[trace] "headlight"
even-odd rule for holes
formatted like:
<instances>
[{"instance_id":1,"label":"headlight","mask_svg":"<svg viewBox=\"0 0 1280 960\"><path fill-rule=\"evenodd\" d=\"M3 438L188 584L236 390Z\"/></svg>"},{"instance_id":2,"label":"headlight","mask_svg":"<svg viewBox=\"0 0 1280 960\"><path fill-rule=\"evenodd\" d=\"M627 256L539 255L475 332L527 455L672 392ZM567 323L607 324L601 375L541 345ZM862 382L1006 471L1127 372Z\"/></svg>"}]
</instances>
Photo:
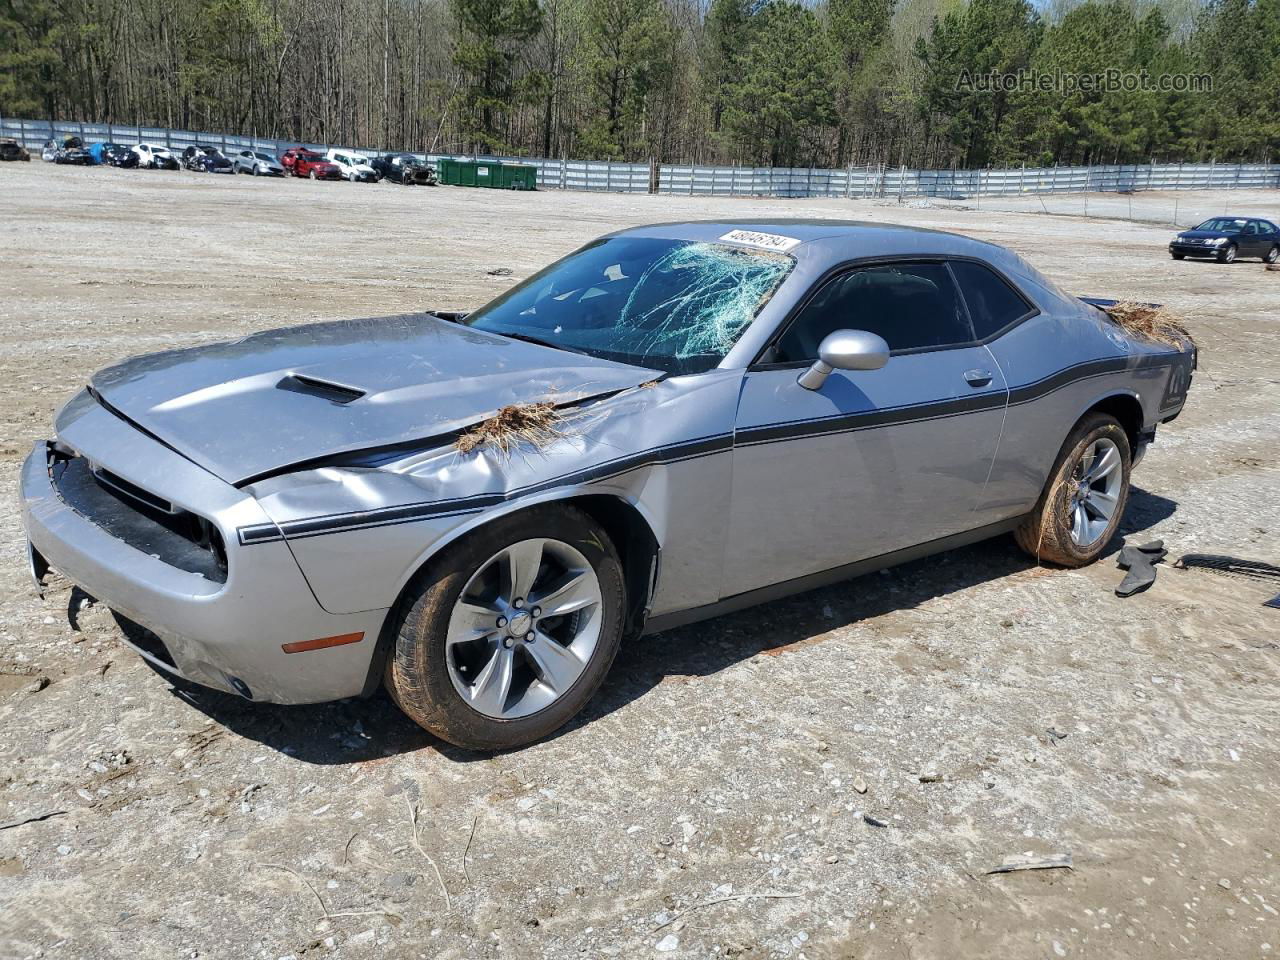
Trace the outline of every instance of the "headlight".
<instances>
[{"instance_id":1,"label":"headlight","mask_svg":"<svg viewBox=\"0 0 1280 960\"><path fill-rule=\"evenodd\" d=\"M1206 242L1211 245L1218 246L1228 243L1228 238L1216 238Z\"/></svg>"}]
</instances>

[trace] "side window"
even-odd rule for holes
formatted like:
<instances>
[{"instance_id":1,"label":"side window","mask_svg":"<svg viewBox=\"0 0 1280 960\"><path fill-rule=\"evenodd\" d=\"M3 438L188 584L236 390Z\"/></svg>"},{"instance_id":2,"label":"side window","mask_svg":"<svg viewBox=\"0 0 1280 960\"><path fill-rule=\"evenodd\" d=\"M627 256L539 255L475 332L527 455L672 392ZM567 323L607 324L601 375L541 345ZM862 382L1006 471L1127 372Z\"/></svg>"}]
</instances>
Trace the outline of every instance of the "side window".
<instances>
[{"instance_id":1,"label":"side window","mask_svg":"<svg viewBox=\"0 0 1280 960\"><path fill-rule=\"evenodd\" d=\"M1001 330L1030 313L1033 307L999 275L983 265L970 261L953 261L951 265L969 311L978 340L984 339Z\"/></svg>"},{"instance_id":2,"label":"side window","mask_svg":"<svg viewBox=\"0 0 1280 960\"><path fill-rule=\"evenodd\" d=\"M941 262L876 266L854 269L827 282L794 320L775 348L774 362L808 361L817 358L819 345L827 335L839 329L865 330L881 335L893 351L938 348L964 343L974 339L949 272Z\"/></svg>"},{"instance_id":3,"label":"side window","mask_svg":"<svg viewBox=\"0 0 1280 960\"><path fill-rule=\"evenodd\" d=\"M1257 221L1250 220L1247 223L1243 232L1247 235L1255 235L1259 233L1259 225Z\"/></svg>"}]
</instances>

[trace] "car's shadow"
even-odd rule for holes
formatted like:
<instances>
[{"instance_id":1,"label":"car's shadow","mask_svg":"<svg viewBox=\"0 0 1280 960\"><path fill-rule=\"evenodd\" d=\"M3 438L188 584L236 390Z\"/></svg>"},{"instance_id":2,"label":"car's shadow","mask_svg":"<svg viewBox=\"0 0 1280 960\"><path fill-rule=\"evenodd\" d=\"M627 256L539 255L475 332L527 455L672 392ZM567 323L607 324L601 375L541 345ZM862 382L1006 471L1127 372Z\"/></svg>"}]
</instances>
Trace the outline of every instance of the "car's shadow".
<instances>
[{"instance_id":1,"label":"car's shadow","mask_svg":"<svg viewBox=\"0 0 1280 960\"><path fill-rule=\"evenodd\" d=\"M832 630L893 611L913 608L928 601L1035 566L1035 561L1017 548L1009 535L900 566L881 575L873 574L625 644L601 690L584 711L552 737L562 736L638 700L669 676L704 677L763 652L780 650ZM488 755L452 747L427 734L401 713L383 691L371 698L307 706L257 704L185 681L154 667L176 696L235 733L308 763L327 764L365 762L429 747L460 763L486 759ZM1176 512L1176 502L1134 486L1122 525L1100 562L1105 563L1118 551L1123 537L1138 535ZM136 640L143 628L117 616L123 630Z\"/></svg>"}]
</instances>

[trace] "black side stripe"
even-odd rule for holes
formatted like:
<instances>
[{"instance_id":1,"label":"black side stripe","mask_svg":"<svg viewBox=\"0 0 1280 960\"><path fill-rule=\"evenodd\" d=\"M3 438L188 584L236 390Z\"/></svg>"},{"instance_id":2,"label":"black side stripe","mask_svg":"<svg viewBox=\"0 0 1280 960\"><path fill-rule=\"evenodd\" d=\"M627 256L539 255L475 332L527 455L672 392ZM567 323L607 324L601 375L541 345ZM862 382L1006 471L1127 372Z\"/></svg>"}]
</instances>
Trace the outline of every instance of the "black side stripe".
<instances>
[{"instance_id":1,"label":"black side stripe","mask_svg":"<svg viewBox=\"0 0 1280 960\"><path fill-rule=\"evenodd\" d=\"M885 408L808 420L783 422L741 429L735 434L737 446L757 445L796 439L849 432L883 426L936 419L990 409L1002 409L1005 405L1005 390L976 394L956 399Z\"/></svg>"},{"instance_id":2,"label":"black side stripe","mask_svg":"<svg viewBox=\"0 0 1280 960\"><path fill-rule=\"evenodd\" d=\"M1004 407L1006 393L1002 390L972 394L957 398L798 421L772 423L739 430L736 435L736 446L750 445L849 432L883 426L938 419ZM1032 383L1008 390L1008 406L1021 405L1041 398L1065 386L1088 379L1125 370L1170 365L1172 359L1163 355L1151 355L1136 358L1119 357L1076 364Z\"/></svg>"},{"instance_id":3,"label":"black side stripe","mask_svg":"<svg viewBox=\"0 0 1280 960\"><path fill-rule=\"evenodd\" d=\"M616 458L582 470L511 491L308 518L278 524L268 523L241 527L238 531L240 544L246 545L315 536L476 513L531 494L554 488L603 481L648 465L677 463L724 452L732 448L857 431L882 426L937 419L1004 407L1006 391L987 391L958 398L799 421L780 422L674 444ZM1008 406L1027 404L1073 383L1120 371L1171 366L1180 362L1179 355L1159 354L1088 361L1065 368L1040 380L1008 390Z\"/></svg>"},{"instance_id":4,"label":"black side stripe","mask_svg":"<svg viewBox=\"0 0 1280 960\"><path fill-rule=\"evenodd\" d=\"M510 491L440 501L417 503L360 512L335 514L275 524L260 524L239 528L239 541L246 545L283 539L297 539L343 531L398 524L432 518L473 513L494 507L518 498L557 487L602 481L648 465L678 463L729 450L733 444L732 435L727 433L669 445L616 458L573 473Z\"/></svg>"}]
</instances>

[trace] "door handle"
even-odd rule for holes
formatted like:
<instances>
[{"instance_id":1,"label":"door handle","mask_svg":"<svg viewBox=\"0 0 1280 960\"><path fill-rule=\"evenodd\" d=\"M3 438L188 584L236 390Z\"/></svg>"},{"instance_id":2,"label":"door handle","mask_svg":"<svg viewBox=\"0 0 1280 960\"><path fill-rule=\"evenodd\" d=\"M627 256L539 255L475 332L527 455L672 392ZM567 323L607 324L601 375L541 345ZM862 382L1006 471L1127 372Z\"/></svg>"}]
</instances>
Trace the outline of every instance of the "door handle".
<instances>
[{"instance_id":1,"label":"door handle","mask_svg":"<svg viewBox=\"0 0 1280 960\"><path fill-rule=\"evenodd\" d=\"M993 380L993 375L991 371L982 369L972 369L963 374L965 380L973 387L980 387L988 385Z\"/></svg>"}]
</instances>

